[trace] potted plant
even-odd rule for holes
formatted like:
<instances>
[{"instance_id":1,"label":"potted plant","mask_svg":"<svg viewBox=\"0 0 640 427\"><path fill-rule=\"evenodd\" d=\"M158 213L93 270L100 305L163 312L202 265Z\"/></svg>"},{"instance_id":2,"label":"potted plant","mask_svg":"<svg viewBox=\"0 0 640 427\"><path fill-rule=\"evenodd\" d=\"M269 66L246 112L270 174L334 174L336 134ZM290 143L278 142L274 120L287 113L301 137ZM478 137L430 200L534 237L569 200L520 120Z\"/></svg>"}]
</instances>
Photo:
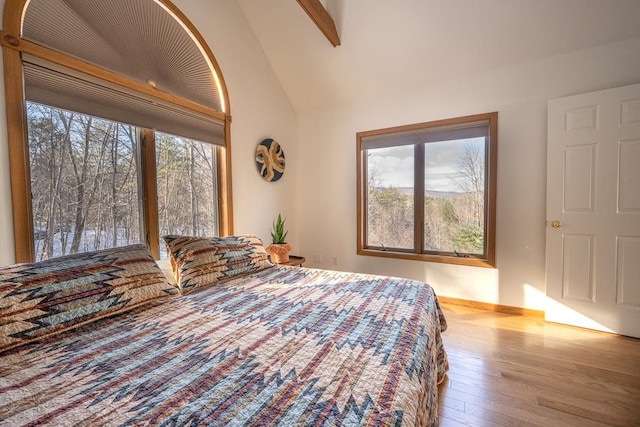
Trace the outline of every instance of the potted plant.
<instances>
[{"instance_id":1,"label":"potted plant","mask_svg":"<svg viewBox=\"0 0 640 427\"><path fill-rule=\"evenodd\" d=\"M286 241L286 237L288 233L285 229L285 224L286 218L282 219L280 212L277 218L273 223L273 227L271 231L272 240L272 244L267 247L266 250L270 255L271 261L278 264L289 262L289 254L291 250L291 246Z\"/></svg>"}]
</instances>

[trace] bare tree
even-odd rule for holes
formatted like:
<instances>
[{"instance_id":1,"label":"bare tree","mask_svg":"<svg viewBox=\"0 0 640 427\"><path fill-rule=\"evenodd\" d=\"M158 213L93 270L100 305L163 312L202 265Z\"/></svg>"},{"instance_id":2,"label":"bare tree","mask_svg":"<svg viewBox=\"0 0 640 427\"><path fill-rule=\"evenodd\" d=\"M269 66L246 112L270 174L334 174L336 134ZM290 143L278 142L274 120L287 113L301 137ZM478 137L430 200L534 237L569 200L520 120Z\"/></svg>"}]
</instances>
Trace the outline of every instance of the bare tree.
<instances>
[{"instance_id":1,"label":"bare tree","mask_svg":"<svg viewBox=\"0 0 640 427\"><path fill-rule=\"evenodd\" d=\"M463 151L459 154L458 161L458 165L464 178L460 185L465 192L471 193L473 204L473 221L475 225L480 226L483 224L485 175L485 166L483 158L481 155L480 146L477 144L468 143L464 147Z\"/></svg>"},{"instance_id":2,"label":"bare tree","mask_svg":"<svg viewBox=\"0 0 640 427\"><path fill-rule=\"evenodd\" d=\"M75 218L74 234L71 246L71 253L77 253L79 249L81 238L85 230L85 224L89 210L96 195L96 191L100 180L99 168L106 153L106 149L109 131L113 125L111 122L108 123L106 132L101 132L101 138L95 138L92 132L93 117L87 116L82 116L79 120L83 132L82 145L77 156L71 143L68 145L69 149L68 153L70 157L75 178L77 191L76 195ZM92 147L97 145L97 156L92 160L90 156ZM90 168L92 162L95 168Z\"/></svg>"},{"instance_id":3,"label":"bare tree","mask_svg":"<svg viewBox=\"0 0 640 427\"><path fill-rule=\"evenodd\" d=\"M198 195L196 187L196 182L197 177L196 170L196 163L194 153L194 149L193 144L189 144L187 151L188 151L189 170L189 186L191 197L191 219L192 235L198 235L199 228L198 225Z\"/></svg>"}]
</instances>

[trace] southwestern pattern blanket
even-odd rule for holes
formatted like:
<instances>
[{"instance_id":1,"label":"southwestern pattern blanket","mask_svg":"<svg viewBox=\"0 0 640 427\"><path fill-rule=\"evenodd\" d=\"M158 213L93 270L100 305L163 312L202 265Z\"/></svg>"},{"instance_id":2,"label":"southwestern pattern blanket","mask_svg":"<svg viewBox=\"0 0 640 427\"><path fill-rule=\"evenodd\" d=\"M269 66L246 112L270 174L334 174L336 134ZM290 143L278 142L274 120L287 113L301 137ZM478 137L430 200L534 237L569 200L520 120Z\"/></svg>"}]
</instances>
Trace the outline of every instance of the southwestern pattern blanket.
<instances>
[{"instance_id":1,"label":"southwestern pattern blanket","mask_svg":"<svg viewBox=\"0 0 640 427\"><path fill-rule=\"evenodd\" d=\"M437 425L437 386L449 367L440 334L447 327L433 290L424 283L406 279L283 266L278 266L201 289L185 296L172 295L126 312L46 339L17 347L0 354L0 425L254 425Z\"/></svg>"}]
</instances>

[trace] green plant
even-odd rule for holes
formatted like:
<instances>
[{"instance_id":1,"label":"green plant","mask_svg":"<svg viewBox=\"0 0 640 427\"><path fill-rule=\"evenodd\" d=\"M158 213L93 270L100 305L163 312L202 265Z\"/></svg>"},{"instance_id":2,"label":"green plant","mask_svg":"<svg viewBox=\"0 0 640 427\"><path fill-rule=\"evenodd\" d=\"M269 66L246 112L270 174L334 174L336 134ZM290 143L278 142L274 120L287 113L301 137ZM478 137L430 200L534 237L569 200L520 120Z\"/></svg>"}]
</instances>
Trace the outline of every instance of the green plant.
<instances>
[{"instance_id":1,"label":"green plant","mask_svg":"<svg viewBox=\"0 0 640 427\"><path fill-rule=\"evenodd\" d=\"M280 212L277 218L273 223L273 228L271 234L273 240L273 244L282 244L286 242L286 237L289 232L284 229L286 218L282 219Z\"/></svg>"}]
</instances>

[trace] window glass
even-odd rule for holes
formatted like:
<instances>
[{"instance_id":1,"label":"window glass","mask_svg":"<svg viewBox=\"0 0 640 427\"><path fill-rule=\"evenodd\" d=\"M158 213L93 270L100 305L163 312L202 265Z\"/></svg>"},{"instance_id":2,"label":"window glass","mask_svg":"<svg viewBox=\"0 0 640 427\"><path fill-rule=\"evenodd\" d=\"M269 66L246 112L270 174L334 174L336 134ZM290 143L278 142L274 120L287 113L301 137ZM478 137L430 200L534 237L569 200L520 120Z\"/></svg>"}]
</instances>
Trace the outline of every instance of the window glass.
<instances>
[{"instance_id":1,"label":"window glass","mask_svg":"<svg viewBox=\"0 0 640 427\"><path fill-rule=\"evenodd\" d=\"M367 245L383 249L395 248L400 249L412 249L414 241L414 147L409 145L394 147L373 148L366 151L367 162Z\"/></svg>"},{"instance_id":2,"label":"window glass","mask_svg":"<svg viewBox=\"0 0 640 427\"><path fill-rule=\"evenodd\" d=\"M29 102L26 104L31 185L35 256L36 261L73 253L84 252L141 242L141 214L138 156L138 133L136 127Z\"/></svg>"},{"instance_id":3,"label":"window glass","mask_svg":"<svg viewBox=\"0 0 640 427\"><path fill-rule=\"evenodd\" d=\"M27 108L30 173L31 179L35 258L38 261L57 256L132 244L146 241L142 232L141 174L138 129L133 126L29 102ZM216 149L215 145L168 134L155 132L155 143L159 235L176 234L203 236L218 236ZM164 242L161 238L161 257L167 257Z\"/></svg>"},{"instance_id":4,"label":"window glass","mask_svg":"<svg viewBox=\"0 0 640 427\"><path fill-rule=\"evenodd\" d=\"M485 138L471 138L467 139L424 143L424 213L424 238L423 247L426 252L450 252L462 254L466 253L480 255L484 253L485 149Z\"/></svg>"},{"instance_id":5,"label":"window glass","mask_svg":"<svg viewBox=\"0 0 640 427\"><path fill-rule=\"evenodd\" d=\"M157 180L158 216L160 236L171 234L198 236L218 236L216 168L216 145L158 132L156 132L155 141ZM163 259L167 256L163 238L160 242L160 255Z\"/></svg>"}]
</instances>

